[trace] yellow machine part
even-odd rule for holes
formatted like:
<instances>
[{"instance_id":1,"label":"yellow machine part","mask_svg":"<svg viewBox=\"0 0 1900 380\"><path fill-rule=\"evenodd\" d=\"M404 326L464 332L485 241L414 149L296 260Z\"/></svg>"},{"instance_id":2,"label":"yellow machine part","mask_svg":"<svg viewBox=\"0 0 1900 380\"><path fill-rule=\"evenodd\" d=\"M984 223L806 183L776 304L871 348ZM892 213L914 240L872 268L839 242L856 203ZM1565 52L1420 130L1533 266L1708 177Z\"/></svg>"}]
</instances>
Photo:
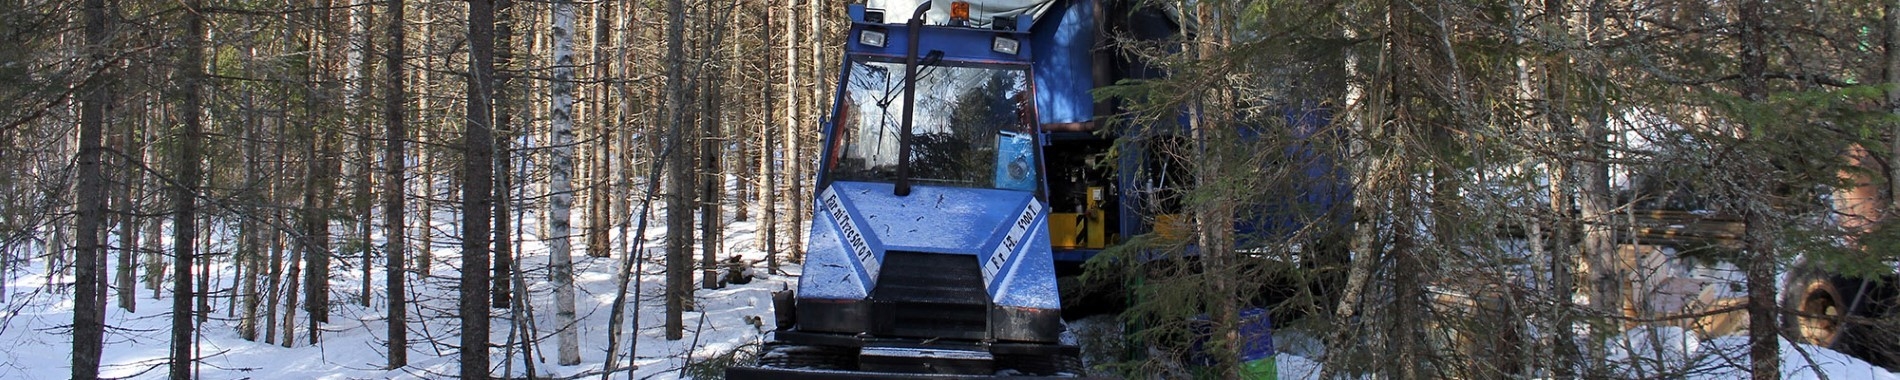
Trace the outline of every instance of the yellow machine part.
<instances>
[{"instance_id":1,"label":"yellow machine part","mask_svg":"<svg viewBox=\"0 0 1900 380\"><path fill-rule=\"evenodd\" d=\"M1153 224L1153 229L1155 236L1165 241L1182 241L1188 238L1191 233L1191 229L1186 218L1180 214L1164 214L1155 216L1155 220Z\"/></svg>"},{"instance_id":2,"label":"yellow machine part","mask_svg":"<svg viewBox=\"0 0 1900 380\"><path fill-rule=\"evenodd\" d=\"M1105 211L1100 209L1102 201L1105 197L1105 187L1089 187L1085 199L1084 213L1051 213L1049 225L1052 246L1056 248L1069 249L1104 249L1108 243Z\"/></svg>"},{"instance_id":3,"label":"yellow machine part","mask_svg":"<svg viewBox=\"0 0 1900 380\"><path fill-rule=\"evenodd\" d=\"M1075 222L1081 215L1076 213L1051 213L1049 217L1049 227L1052 247L1062 249L1072 249L1081 248L1078 239L1080 225Z\"/></svg>"},{"instance_id":4,"label":"yellow machine part","mask_svg":"<svg viewBox=\"0 0 1900 380\"><path fill-rule=\"evenodd\" d=\"M1106 211L1101 208L1105 195L1105 187L1088 187L1085 209L1091 210L1085 216L1083 237L1086 247L1092 249L1101 249L1106 247L1107 228L1105 224L1106 220Z\"/></svg>"}]
</instances>

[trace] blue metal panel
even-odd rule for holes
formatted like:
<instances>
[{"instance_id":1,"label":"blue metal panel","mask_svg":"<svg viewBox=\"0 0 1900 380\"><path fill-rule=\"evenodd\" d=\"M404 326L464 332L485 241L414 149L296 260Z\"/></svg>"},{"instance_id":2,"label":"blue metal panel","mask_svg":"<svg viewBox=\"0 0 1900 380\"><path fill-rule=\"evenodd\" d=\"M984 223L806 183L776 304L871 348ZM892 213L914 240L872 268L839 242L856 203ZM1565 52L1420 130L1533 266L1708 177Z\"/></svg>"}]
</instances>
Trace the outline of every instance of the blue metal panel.
<instances>
[{"instance_id":1,"label":"blue metal panel","mask_svg":"<svg viewBox=\"0 0 1900 380\"><path fill-rule=\"evenodd\" d=\"M1025 32L955 27L926 26L920 31L919 54L927 56L929 52L942 52L944 60L1015 64L1026 64L1033 55L1034 46L1026 41L1028 36ZM901 60L911 42L908 38L908 27L903 24L872 24L854 21L846 45L847 53L888 57ZM1018 53L1013 55L998 53L991 49L993 40L996 36L1006 36L1020 41ZM863 44L860 40L863 30L880 30L886 33L886 44L883 48ZM863 4L853 4L849 6L854 20L862 20ZM899 15L895 12L886 14L887 21L897 21L891 17L909 17L909 12Z\"/></svg>"},{"instance_id":2,"label":"blue metal panel","mask_svg":"<svg viewBox=\"0 0 1900 380\"><path fill-rule=\"evenodd\" d=\"M900 197L892 194L892 183L878 183L837 181L830 186L854 212L861 215L868 234L874 236L884 249L937 253L979 255L986 252L979 249L1001 238L1008 220L1014 218L1031 194L1027 192L1005 190L914 185L912 195Z\"/></svg>"},{"instance_id":3,"label":"blue metal panel","mask_svg":"<svg viewBox=\"0 0 1900 380\"><path fill-rule=\"evenodd\" d=\"M914 186L911 196L892 196L892 184L836 181L818 198L805 271L800 282L800 298L861 299L875 286L876 272L888 250L974 255L986 264L1002 246L1013 238L1015 250L1003 250L1008 255L997 261L985 287L997 305L1059 309L1047 227L1047 209L1026 191L932 186ZM860 249L868 249L877 262L858 261ZM853 229L862 236L853 238Z\"/></svg>"},{"instance_id":4,"label":"blue metal panel","mask_svg":"<svg viewBox=\"0 0 1900 380\"><path fill-rule=\"evenodd\" d=\"M1026 202L1015 205L1010 209L1018 211L1004 221L1005 225L1000 228L1004 238L986 243L983 252L987 253L982 262L985 278L985 285L992 295L999 294L999 289L1007 276L1013 272L1014 266L1029 247L1033 245L1029 240L1036 229L1046 230L1046 219L1047 211L1039 201L1029 198Z\"/></svg>"},{"instance_id":5,"label":"blue metal panel","mask_svg":"<svg viewBox=\"0 0 1900 380\"><path fill-rule=\"evenodd\" d=\"M869 283L860 273L859 265L842 243L837 223L822 211L814 214L812 227L809 232L803 273L799 280L798 298L814 299L861 300L868 296Z\"/></svg>"},{"instance_id":6,"label":"blue metal panel","mask_svg":"<svg viewBox=\"0 0 1900 380\"><path fill-rule=\"evenodd\" d=\"M1331 114L1329 110L1308 102L1286 107L1280 116L1290 142L1281 153L1284 158L1284 165L1289 165L1300 174L1301 181L1288 186L1295 194L1286 198L1261 205L1251 213L1258 217L1236 221L1236 227L1242 237L1250 236L1270 242L1305 227L1310 223L1349 224L1350 187L1349 178L1344 167L1337 165L1332 153L1324 149L1326 142L1315 143L1311 140L1324 140ZM1260 126L1244 126L1239 129L1242 139L1253 140L1269 133ZM1329 215L1333 219L1320 219Z\"/></svg>"},{"instance_id":7,"label":"blue metal panel","mask_svg":"<svg viewBox=\"0 0 1900 380\"><path fill-rule=\"evenodd\" d=\"M1046 16L1032 28L1033 42L1025 45L1034 47L1039 53L1033 63L1039 121L1044 124L1086 122L1094 117L1094 100L1090 92L1096 85L1093 81L1093 53L1096 37L1095 1L1066 1L1058 4L1048 12L1056 17Z\"/></svg>"},{"instance_id":8,"label":"blue metal panel","mask_svg":"<svg viewBox=\"0 0 1900 380\"><path fill-rule=\"evenodd\" d=\"M1028 243L1021 248L1021 252L1011 261L1005 272L992 287L991 293L995 304L1002 306L1025 307L1047 309L1057 309L1061 307L1053 261L1053 255L1049 254L1051 248L1047 225L1047 211L1043 210L1036 218L1036 222L1029 230L1029 237L1025 239Z\"/></svg>"},{"instance_id":9,"label":"blue metal panel","mask_svg":"<svg viewBox=\"0 0 1900 380\"><path fill-rule=\"evenodd\" d=\"M1270 361L1275 353L1275 349L1272 337L1272 324L1270 315L1265 309L1257 308L1249 308L1241 311L1239 320L1240 346L1240 358L1242 362L1247 362L1265 359Z\"/></svg>"},{"instance_id":10,"label":"blue metal panel","mask_svg":"<svg viewBox=\"0 0 1900 380\"><path fill-rule=\"evenodd\" d=\"M855 272L863 279L865 288L870 289L874 286L884 257L885 247L880 236L869 229L868 219L855 202L846 201L835 186L822 191L816 199L815 212L826 215L833 222L832 226L838 229L838 240L853 260Z\"/></svg>"}]
</instances>

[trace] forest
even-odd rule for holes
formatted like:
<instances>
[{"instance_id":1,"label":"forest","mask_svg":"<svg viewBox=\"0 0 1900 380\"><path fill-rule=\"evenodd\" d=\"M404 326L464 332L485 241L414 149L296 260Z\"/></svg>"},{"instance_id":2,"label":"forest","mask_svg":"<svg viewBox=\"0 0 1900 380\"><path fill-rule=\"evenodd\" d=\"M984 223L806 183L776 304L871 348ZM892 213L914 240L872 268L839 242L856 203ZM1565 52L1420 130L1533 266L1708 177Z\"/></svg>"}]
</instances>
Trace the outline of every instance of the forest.
<instances>
[{"instance_id":1,"label":"forest","mask_svg":"<svg viewBox=\"0 0 1900 380\"><path fill-rule=\"evenodd\" d=\"M752 361L772 325L771 292L797 285L839 82L851 0L77 0L0 0L0 127L0 337L11 342L0 377L164 378L704 378ZM1151 234L1125 236L1061 285L1079 301L1110 293L1117 310L1070 326L1082 335L1091 375L1136 378L1238 378L1242 308L1269 307L1284 376L1314 378L1891 378L1900 361L1899 225L1900 159L1900 1L1494 0L1051 0L1095 4L1110 18L1154 8L1184 32L1159 39L1103 30L1094 54L1143 64L1167 75L1095 84L1098 123L1111 127L1174 125L1178 132L1148 140L1183 176L1148 196L1179 209ZM1292 201L1310 196L1312 159L1349 195L1347 208L1307 209ZM974 105L948 117L1008 120ZM1318 124L1287 116L1291 108L1326 115Z\"/></svg>"}]
</instances>

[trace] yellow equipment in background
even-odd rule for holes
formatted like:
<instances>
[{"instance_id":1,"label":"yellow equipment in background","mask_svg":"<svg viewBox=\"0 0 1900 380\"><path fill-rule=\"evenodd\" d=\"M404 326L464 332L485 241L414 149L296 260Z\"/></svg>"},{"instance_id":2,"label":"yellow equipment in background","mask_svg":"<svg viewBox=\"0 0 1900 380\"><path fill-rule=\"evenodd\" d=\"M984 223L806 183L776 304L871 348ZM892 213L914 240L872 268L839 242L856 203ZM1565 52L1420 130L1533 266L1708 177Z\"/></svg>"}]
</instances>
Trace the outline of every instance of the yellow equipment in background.
<instances>
[{"instance_id":1,"label":"yellow equipment in background","mask_svg":"<svg viewBox=\"0 0 1900 380\"><path fill-rule=\"evenodd\" d=\"M1085 196L1085 204L1080 213L1066 212L1051 212L1049 225L1052 247L1062 249L1104 249L1108 242L1107 236L1106 217L1101 205L1106 196L1104 187L1088 187Z\"/></svg>"}]
</instances>

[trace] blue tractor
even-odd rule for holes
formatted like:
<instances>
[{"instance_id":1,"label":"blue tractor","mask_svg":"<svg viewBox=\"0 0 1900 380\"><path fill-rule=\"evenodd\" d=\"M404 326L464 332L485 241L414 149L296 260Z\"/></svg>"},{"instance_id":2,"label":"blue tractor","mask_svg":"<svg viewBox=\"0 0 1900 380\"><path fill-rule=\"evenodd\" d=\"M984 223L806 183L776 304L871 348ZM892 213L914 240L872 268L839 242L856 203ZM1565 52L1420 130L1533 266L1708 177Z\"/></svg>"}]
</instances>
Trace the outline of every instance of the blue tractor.
<instances>
[{"instance_id":1,"label":"blue tractor","mask_svg":"<svg viewBox=\"0 0 1900 380\"><path fill-rule=\"evenodd\" d=\"M875 0L849 6L851 25L832 113L824 124L824 147L806 259L796 292L777 296L778 329L760 356L759 366L729 369L729 378L902 378L940 376L1058 376L1081 374L1078 347L1061 339L1065 329L1057 277L1125 236L1164 228L1170 217L1137 207L1130 189L1154 187L1161 180L1136 173L1153 162L1139 154L1108 155L1118 137L1099 124L1092 89L1118 77L1140 77L1143 70L1107 69L1097 42L1106 12L1097 0ZM1149 14L1162 33L1177 33L1168 16Z\"/></svg>"}]
</instances>

